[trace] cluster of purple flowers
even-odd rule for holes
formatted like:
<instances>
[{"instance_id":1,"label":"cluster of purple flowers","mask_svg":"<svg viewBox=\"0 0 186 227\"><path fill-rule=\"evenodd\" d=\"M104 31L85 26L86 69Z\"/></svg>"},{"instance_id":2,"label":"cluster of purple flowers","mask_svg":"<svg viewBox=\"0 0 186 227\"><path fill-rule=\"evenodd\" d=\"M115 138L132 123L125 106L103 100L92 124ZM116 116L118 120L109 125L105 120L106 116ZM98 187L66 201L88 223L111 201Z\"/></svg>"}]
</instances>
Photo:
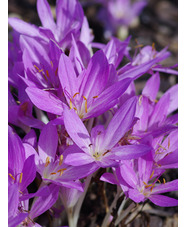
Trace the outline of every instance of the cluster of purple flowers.
<instances>
[{"instance_id":1,"label":"cluster of purple flowers","mask_svg":"<svg viewBox=\"0 0 186 227\"><path fill-rule=\"evenodd\" d=\"M100 168L105 168L106 172L101 176L100 180L115 184L124 193L125 197L130 199L137 203L143 202L149 199L153 203L159 206L177 206L177 200L161 194L177 190L177 180L167 182L161 175L168 169L177 168L177 158L178 154L177 137L177 84L172 87L157 100L157 95L160 85L160 72L177 75L177 71L171 67L165 67L160 63L170 55L166 48L158 52L153 45L139 48L133 58L129 55L129 47L130 37L123 41L113 37L107 44L93 43L93 35L80 3L76 0L57 0L56 11L56 22L53 17L47 0L37 0L37 8L42 26L38 27L16 18L9 18L9 23L12 28L12 40L9 44L9 98L8 161L9 226L40 226L34 219L48 210L58 221L61 214L67 212L69 227L76 227L81 207L92 178ZM150 75L141 94L136 95L134 81L146 73ZM37 191L30 193L27 187L33 182L37 182ZM20 138L14 129L21 129L24 133L24 137ZM128 59L128 63L121 67L121 62L124 57ZM52 226L60 226L64 224L60 222ZM94 54L93 50L94 46L98 49Z\"/></svg>"}]
</instances>

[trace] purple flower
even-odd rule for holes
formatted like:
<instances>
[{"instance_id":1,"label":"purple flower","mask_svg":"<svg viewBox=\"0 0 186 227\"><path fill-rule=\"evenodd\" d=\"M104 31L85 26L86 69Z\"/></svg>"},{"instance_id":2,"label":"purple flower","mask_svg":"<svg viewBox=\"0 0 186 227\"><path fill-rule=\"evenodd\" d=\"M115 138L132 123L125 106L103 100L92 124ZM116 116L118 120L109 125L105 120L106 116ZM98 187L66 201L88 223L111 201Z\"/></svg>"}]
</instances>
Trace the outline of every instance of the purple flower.
<instances>
[{"instance_id":1,"label":"purple flower","mask_svg":"<svg viewBox=\"0 0 186 227\"><path fill-rule=\"evenodd\" d=\"M64 49L70 45L71 39L71 34L78 38L80 35L80 29L82 25L83 21L83 11L81 6L79 2L75 0L58 0L56 7L56 16L57 22L55 23L50 7L47 0L37 0L37 8L38 14L42 24L42 27L37 27L21 20L17 18L9 18L9 23L15 30L21 34L27 35L27 36L36 38L43 41L48 42L50 39L55 41Z\"/></svg>"},{"instance_id":2,"label":"purple flower","mask_svg":"<svg viewBox=\"0 0 186 227\"><path fill-rule=\"evenodd\" d=\"M127 146L116 146L119 141L122 137L131 127L133 123L136 105L136 97L135 97L128 100L113 117L106 130L104 128L101 124L93 128L90 135L81 120L73 110L64 109L64 124L67 131L70 136L77 146L70 146L64 154L65 163L72 165L77 166L83 165L95 162L99 167L106 167L110 166L117 165L117 160L123 159L127 159L136 158L140 156L145 154L151 150L151 147L139 144Z\"/></svg>"},{"instance_id":3,"label":"purple flower","mask_svg":"<svg viewBox=\"0 0 186 227\"><path fill-rule=\"evenodd\" d=\"M111 173L106 173L102 175L101 180L114 184L119 184L128 198L132 199L135 203L143 202L148 199L155 204L159 206L165 207L172 206L177 206L178 202L176 199L165 196L160 193L164 193L178 190L178 181L176 180L166 183L164 178L163 183L160 182L159 177L154 175L153 165L153 161L150 159L145 157L141 157L134 161L122 161L121 165L116 169L115 173L117 177L116 179Z\"/></svg>"}]
</instances>

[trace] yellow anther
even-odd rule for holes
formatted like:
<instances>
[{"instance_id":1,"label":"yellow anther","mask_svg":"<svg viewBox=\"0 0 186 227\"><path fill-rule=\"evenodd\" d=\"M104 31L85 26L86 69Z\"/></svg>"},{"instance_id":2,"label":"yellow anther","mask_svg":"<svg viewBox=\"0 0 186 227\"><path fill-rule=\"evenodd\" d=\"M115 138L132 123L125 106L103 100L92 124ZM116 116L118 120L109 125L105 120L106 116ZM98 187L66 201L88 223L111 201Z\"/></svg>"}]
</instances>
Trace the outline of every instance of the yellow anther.
<instances>
[{"instance_id":1,"label":"yellow anther","mask_svg":"<svg viewBox=\"0 0 186 227\"><path fill-rule=\"evenodd\" d=\"M156 50L154 41L152 44L152 50Z\"/></svg>"},{"instance_id":2,"label":"yellow anther","mask_svg":"<svg viewBox=\"0 0 186 227\"><path fill-rule=\"evenodd\" d=\"M170 146L170 137L168 137L168 150Z\"/></svg>"},{"instance_id":3,"label":"yellow anther","mask_svg":"<svg viewBox=\"0 0 186 227\"><path fill-rule=\"evenodd\" d=\"M45 80L48 81L46 76L42 71L42 74Z\"/></svg>"},{"instance_id":4,"label":"yellow anther","mask_svg":"<svg viewBox=\"0 0 186 227\"><path fill-rule=\"evenodd\" d=\"M77 111L77 108L75 107L72 108Z\"/></svg>"},{"instance_id":5,"label":"yellow anther","mask_svg":"<svg viewBox=\"0 0 186 227\"><path fill-rule=\"evenodd\" d=\"M48 156L46 159L45 167L47 167L50 163L50 158Z\"/></svg>"},{"instance_id":6,"label":"yellow anther","mask_svg":"<svg viewBox=\"0 0 186 227\"><path fill-rule=\"evenodd\" d=\"M98 96L94 96L93 98L96 99L94 98L98 98Z\"/></svg>"},{"instance_id":7,"label":"yellow anther","mask_svg":"<svg viewBox=\"0 0 186 227\"><path fill-rule=\"evenodd\" d=\"M156 103L158 103L158 100L156 99L153 101Z\"/></svg>"},{"instance_id":8,"label":"yellow anther","mask_svg":"<svg viewBox=\"0 0 186 227\"><path fill-rule=\"evenodd\" d=\"M80 93L78 92L74 94L73 97L74 99L76 95Z\"/></svg>"},{"instance_id":9,"label":"yellow anther","mask_svg":"<svg viewBox=\"0 0 186 227\"><path fill-rule=\"evenodd\" d=\"M19 193L23 194L23 192L19 190Z\"/></svg>"},{"instance_id":10,"label":"yellow anther","mask_svg":"<svg viewBox=\"0 0 186 227\"><path fill-rule=\"evenodd\" d=\"M134 48L138 48L143 47L143 44L139 44L134 47Z\"/></svg>"},{"instance_id":11,"label":"yellow anther","mask_svg":"<svg viewBox=\"0 0 186 227\"><path fill-rule=\"evenodd\" d=\"M50 175L55 175L56 173L55 172L51 172Z\"/></svg>"},{"instance_id":12,"label":"yellow anther","mask_svg":"<svg viewBox=\"0 0 186 227\"><path fill-rule=\"evenodd\" d=\"M87 99L84 95L83 97L85 101L85 112L87 113L88 112L87 107Z\"/></svg>"},{"instance_id":13,"label":"yellow anther","mask_svg":"<svg viewBox=\"0 0 186 227\"><path fill-rule=\"evenodd\" d=\"M53 63L54 62L50 61L52 67L53 69Z\"/></svg>"},{"instance_id":14,"label":"yellow anther","mask_svg":"<svg viewBox=\"0 0 186 227\"><path fill-rule=\"evenodd\" d=\"M40 70L35 64L34 66L38 72L42 72L44 70L42 69Z\"/></svg>"},{"instance_id":15,"label":"yellow anther","mask_svg":"<svg viewBox=\"0 0 186 227\"><path fill-rule=\"evenodd\" d=\"M153 170L150 176L150 180L152 178L154 174L154 170Z\"/></svg>"},{"instance_id":16,"label":"yellow anther","mask_svg":"<svg viewBox=\"0 0 186 227\"><path fill-rule=\"evenodd\" d=\"M155 185L152 185L151 190L150 188L151 193Z\"/></svg>"},{"instance_id":17,"label":"yellow anther","mask_svg":"<svg viewBox=\"0 0 186 227\"><path fill-rule=\"evenodd\" d=\"M14 181L15 179L12 174L8 173L9 177L10 176Z\"/></svg>"},{"instance_id":18,"label":"yellow anther","mask_svg":"<svg viewBox=\"0 0 186 227\"><path fill-rule=\"evenodd\" d=\"M62 168L64 169L59 169L57 172L61 173L60 174L61 177L63 173L66 169L67 168Z\"/></svg>"},{"instance_id":19,"label":"yellow anther","mask_svg":"<svg viewBox=\"0 0 186 227\"><path fill-rule=\"evenodd\" d=\"M48 78L50 77L49 74L48 70L46 70L46 74Z\"/></svg>"},{"instance_id":20,"label":"yellow anther","mask_svg":"<svg viewBox=\"0 0 186 227\"><path fill-rule=\"evenodd\" d=\"M141 106L142 101L142 97L144 96L140 95L139 100L139 105Z\"/></svg>"},{"instance_id":21,"label":"yellow anther","mask_svg":"<svg viewBox=\"0 0 186 227\"><path fill-rule=\"evenodd\" d=\"M23 182L22 181L23 173L20 174L19 183Z\"/></svg>"},{"instance_id":22,"label":"yellow anther","mask_svg":"<svg viewBox=\"0 0 186 227\"><path fill-rule=\"evenodd\" d=\"M17 105L18 104L22 103L20 101L16 101Z\"/></svg>"},{"instance_id":23,"label":"yellow anther","mask_svg":"<svg viewBox=\"0 0 186 227\"><path fill-rule=\"evenodd\" d=\"M157 182L160 183L162 182L158 179Z\"/></svg>"},{"instance_id":24,"label":"yellow anther","mask_svg":"<svg viewBox=\"0 0 186 227\"><path fill-rule=\"evenodd\" d=\"M59 165L62 165L63 161L63 155L60 155Z\"/></svg>"},{"instance_id":25,"label":"yellow anther","mask_svg":"<svg viewBox=\"0 0 186 227\"><path fill-rule=\"evenodd\" d=\"M164 149L162 150L168 150L160 144L158 144L160 148Z\"/></svg>"},{"instance_id":26,"label":"yellow anther","mask_svg":"<svg viewBox=\"0 0 186 227\"><path fill-rule=\"evenodd\" d=\"M167 183L166 182L165 178L163 178L163 184Z\"/></svg>"},{"instance_id":27,"label":"yellow anther","mask_svg":"<svg viewBox=\"0 0 186 227\"><path fill-rule=\"evenodd\" d=\"M70 98L70 104L69 102L70 108L71 110L72 108L72 100Z\"/></svg>"}]
</instances>

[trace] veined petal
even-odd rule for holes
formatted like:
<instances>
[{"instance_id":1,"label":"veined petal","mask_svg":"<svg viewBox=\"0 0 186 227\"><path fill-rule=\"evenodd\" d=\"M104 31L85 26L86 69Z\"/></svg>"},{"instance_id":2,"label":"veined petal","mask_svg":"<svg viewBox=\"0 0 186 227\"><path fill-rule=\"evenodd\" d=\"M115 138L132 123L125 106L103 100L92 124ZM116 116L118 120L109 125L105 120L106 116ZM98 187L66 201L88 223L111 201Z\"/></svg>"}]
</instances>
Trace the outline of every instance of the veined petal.
<instances>
[{"instance_id":1,"label":"veined petal","mask_svg":"<svg viewBox=\"0 0 186 227\"><path fill-rule=\"evenodd\" d=\"M64 113L64 124L66 129L68 133L72 139L81 149L87 153L89 153L89 146L91 143L90 137L88 132L83 123L79 117L74 111L73 109L69 110L70 109L65 108Z\"/></svg>"},{"instance_id":2,"label":"veined petal","mask_svg":"<svg viewBox=\"0 0 186 227\"><path fill-rule=\"evenodd\" d=\"M145 196L136 189L129 189L129 190L128 194L130 199L131 199L135 202L138 203L144 201L145 197Z\"/></svg>"},{"instance_id":3,"label":"veined petal","mask_svg":"<svg viewBox=\"0 0 186 227\"><path fill-rule=\"evenodd\" d=\"M56 152L57 150L58 140L58 136L56 126L49 122L43 129L41 132L38 143L38 150L40 158L42 159L45 164L45 162L47 157L51 158L50 159L50 161L55 159Z\"/></svg>"},{"instance_id":4,"label":"veined petal","mask_svg":"<svg viewBox=\"0 0 186 227\"><path fill-rule=\"evenodd\" d=\"M109 67L108 62L103 52L103 51L100 50L95 53L92 58L91 58L86 71L86 74L82 83L80 87L80 95L84 96L87 98L92 98L95 96L99 95L104 89L107 83L108 79L109 71Z\"/></svg>"},{"instance_id":5,"label":"veined petal","mask_svg":"<svg viewBox=\"0 0 186 227\"><path fill-rule=\"evenodd\" d=\"M118 160L123 160L136 159L146 154L152 150L152 148L146 145L140 144L138 145L126 145L113 148L111 152L110 153L110 158Z\"/></svg>"},{"instance_id":6,"label":"veined petal","mask_svg":"<svg viewBox=\"0 0 186 227\"><path fill-rule=\"evenodd\" d=\"M132 97L124 103L114 116L109 124L107 130L106 128L106 132L103 144L102 146L107 149L109 149L116 145L116 144L124 135L130 128L133 122L134 116L136 109L136 105L137 99L136 97Z\"/></svg>"},{"instance_id":7,"label":"veined petal","mask_svg":"<svg viewBox=\"0 0 186 227\"><path fill-rule=\"evenodd\" d=\"M90 108L90 109L86 115L86 119L87 118L94 116L94 117L103 113L113 107L118 102L117 98L119 98L125 91L128 87L132 80L127 78L122 81L117 82L103 91L99 96L99 97L95 99Z\"/></svg>"},{"instance_id":8,"label":"veined petal","mask_svg":"<svg viewBox=\"0 0 186 227\"><path fill-rule=\"evenodd\" d=\"M154 187L151 194L163 193L173 191L177 191L178 189L178 180L173 180L173 181L165 183L166 184L162 184L155 186L157 187Z\"/></svg>"},{"instance_id":9,"label":"veined petal","mask_svg":"<svg viewBox=\"0 0 186 227\"><path fill-rule=\"evenodd\" d=\"M70 93L71 99L75 93L79 92L79 88L77 86L77 79L76 74L74 70L74 68L71 61L69 57L62 53L59 62L59 68L58 73L61 84L65 95L68 101L69 101L69 96L64 92L67 91L69 95Z\"/></svg>"},{"instance_id":10,"label":"veined petal","mask_svg":"<svg viewBox=\"0 0 186 227\"><path fill-rule=\"evenodd\" d=\"M113 184L119 185L119 182L117 181L115 176L111 173L104 173L100 178L100 180Z\"/></svg>"},{"instance_id":11,"label":"veined petal","mask_svg":"<svg viewBox=\"0 0 186 227\"><path fill-rule=\"evenodd\" d=\"M149 198L149 200L158 206L165 207L177 206L178 204L178 200L177 200L173 198L168 197L163 195L151 195Z\"/></svg>"},{"instance_id":12,"label":"veined petal","mask_svg":"<svg viewBox=\"0 0 186 227\"><path fill-rule=\"evenodd\" d=\"M156 73L152 75L151 78L147 81L145 86L142 92L142 94L146 96L152 100L153 102L156 99L157 93L159 89L160 85L160 78L159 73Z\"/></svg>"},{"instance_id":13,"label":"veined petal","mask_svg":"<svg viewBox=\"0 0 186 227\"><path fill-rule=\"evenodd\" d=\"M56 25L54 21L50 7L47 1L48 0L37 0L37 11L40 19L43 26L44 27L45 27L51 30L55 30L56 29Z\"/></svg>"},{"instance_id":14,"label":"veined petal","mask_svg":"<svg viewBox=\"0 0 186 227\"><path fill-rule=\"evenodd\" d=\"M42 90L34 87L28 87L27 89L26 87L26 92L33 103L35 105L40 109L54 114L61 115L63 111L63 107L62 106L63 104L61 100L53 94L51 92L45 91Z\"/></svg>"},{"instance_id":15,"label":"veined petal","mask_svg":"<svg viewBox=\"0 0 186 227\"><path fill-rule=\"evenodd\" d=\"M50 208L52 207L52 206L56 201L58 197L59 188L60 187L53 184L52 184L48 186L50 191L50 194L47 196L38 197L36 201L34 203L31 208L29 217L32 219L40 215L46 211Z\"/></svg>"}]
</instances>

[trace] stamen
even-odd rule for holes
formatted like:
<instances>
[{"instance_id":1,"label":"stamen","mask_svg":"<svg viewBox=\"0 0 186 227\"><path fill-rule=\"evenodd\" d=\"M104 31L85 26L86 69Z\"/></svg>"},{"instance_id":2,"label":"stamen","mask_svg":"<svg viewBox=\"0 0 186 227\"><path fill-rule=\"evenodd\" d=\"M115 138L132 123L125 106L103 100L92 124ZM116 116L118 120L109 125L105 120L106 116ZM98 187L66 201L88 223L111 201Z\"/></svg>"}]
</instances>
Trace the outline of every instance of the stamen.
<instances>
[{"instance_id":1,"label":"stamen","mask_svg":"<svg viewBox=\"0 0 186 227\"><path fill-rule=\"evenodd\" d=\"M72 108L77 111L77 108L75 107Z\"/></svg>"},{"instance_id":2,"label":"stamen","mask_svg":"<svg viewBox=\"0 0 186 227\"><path fill-rule=\"evenodd\" d=\"M157 182L161 184L161 182L158 178Z\"/></svg>"},{"instance_id":3,"label":"stamen","mask_svg":"<svg viewBox=\"0 0 186 227\"><path fill-rule=\"evenodd\" d=\"M50 163L50 158L48 156L46 159L45 167L47 167Z\"/></svg>"},{"instance_id":4,"label":"stamen","mask_svg":"<svg viewBox=\"0 0 186 227\"><path fill-rule=\"evenodd\" d=\"M152 50L156 50L154 41L152 44Z\"/></svg>"},{"instance_id":5,"label":"stamen","mask_svg":"<svg viewBox=\"0 0 186 227\"><path fill-rule=\"evenodd\" d=\"M72 109L72 100L70 98L70 109Z\"/></svg>"},{"instance_id":6,"label":"stamen","mask_svg":"<svg viewBox=\"0 0 186 227\"><path fill-rule=\"evenodd\" d=\"M56 174L56 172L52 172L49 174L54 175Z\"/></svg>"},{"instance_id":7,"label":"stamen","mask_svg":"<svg viewBox=\"0 0 186 227\"><path fill-rule=\"evenodd\" d=\"M42 73L42 74L45 80L48 81L47 78L43 72Z\"/></svg>"},{"instance_id":8,"label":"stamen","mask_svg":"<svg viewBox=\"0 0 186 227\"><path fill-rule=\"evenodd\" d=\"M23 182L22 181L23 173L20 174L19 183Z\"/></svg>"},{"instance_id":9,"label":"stamen","mask_svg":"<svg viewBox=\"0 0 186 227\"><path fill-rule=\"evenodd\" d=\"M19 190L19 193L23 194L23 192Z\"/></svg>"},{"instance_id":10,"label":"stamen","mask_svg":"<svg viewBox=\"0 0 186 227\"><path fill-rule=\"evenodd\" d=\"M168 137L168 150L170 146L170 137Z\"/></svg>"},{"instance_id":11,"label":"stamen","mask_svg":"<svg viewBox=\"0 0 186 227\"><path fill-rule=\"evenodd\" d=\"M143 44L139 44L134 47L135 48L139 48L145 46Z\"/></svg>"},{"instance_id":12,"label":"stamen","mask_svg":"<svg viewBox=\"0 0 186 227\"><path fill-rule=\"evenodd\" d=\"M74 94L73 97L74 99L76 95L80 93L78 92Z\"/></svg>"},{"instance_id":13,"label":"stamen","mask_svg":"<svg viewBox=\"0 0 186 227\"><path fill-rule=\"evenodd\" d=\"M48 70L46 70L46 74L48 78L50 78Z\"/></svg>"},{"instance_id":14,"label":"stamen","mask_svg":"<svg viewBox=\"0 0 186 227\"><path fill-rule=\"evenodd\" d=\"M107 154L107 153L111 151L109 150L107 150L104 154L103 152L103 156Z\"/></svg>"},{"instance_id":15,"label":"stamen","mask_svg":"<svg viewBox=\"0 0 186 227\"><path fill-rule=\"evenodd\" d=\"M57 172L61 173L60 174L61 177L63 173L66 169L67 168L62 168L64 169L59 169Z\"/></svg>"},{"instance_id":16,"label":"stamen","mask_svg":"<svg viewBox=\"0 0 186 227\"><path fill-rule=\"evenodd\" d=\"M14 181L15 179L12 174L8 173L9 177L10 176Z\"/></svg>"},{"instance_id":17,"label":"stamen","mask_svg":"<svg viewBox=\"0 0 186 227\"><path fill-rule=\"evenodd\" d=\"M52 67L53 69L53 63L54 62L50 61Z\"/></svg>"},{"instance_id":18,"label":"stamen","mask_svg":"<svg viewBox=\"0 0 186 227\"><path fill-rule=\"evenodd\" d=\"M16 101L17 105L18 104L22 103L20 101Z\"/></svg>"},{"instance_id":19,"label":"stamen","mask_svg":"<svg viewBox=\"0 0 186 227\"><path fill-rule=\"evenodd\" d=\"M157 145L161 146L159 147L165 150L168 150L160 144Z\"/></svg>"},{"instance_id":20,"label":"stamen","mask_svg":"<svg viewBox=\"0 0 186 227\"><path fill-rule=\"evenodd\" d=\"M142 101L142 97L144 96L140 95L139 100L139 105L141 106Z\"/></svg>"},{"instance_id":21,"label":"stamen","mask_svg":"<svg viewBox=\"0 0 186 227\"><path fill-rule=\"evenodd\" d=\"M165 178L163 178L163 184L167 183L166 182Z\"/></svg>"},{"instance_id":22,"label":"stamen","mask_svg":"<svg viewBox=\"0 0 186 227\"><path fill-rule=\"evenodd\" d=\"M59 165L62 165L63 159L63 155L60 155Z\"/></svg>"},{"instance_id":23,"label":"stamen","mask_svg":"<svg viewBox=\"0 0 186 227\"><path fill-rule=\"evenodd\" d=\"M43 71L43 69L40 70L35 64L34 66L39 73Z\"/></svg>"},{"instance_id":24,"label":"stamen","mask_svg":"<svg viewBox=\"0 0 186 227\"><path fill-rule=\"evenodd\" d=\"M150 188L151 193L155 185L152 185L151 190Z\"/></svg>"},{"instance_id":25,"label":"stamen","mask_svg":"<svg viewBox=\"0 0 186 227\"><path fill-rule=\"evenodd\" d=\"M84 95L83 97L85 100L85 112L87 113L88 112L87 109L87 99Z\"/></svg>"},{"instance_id":26,"label":"stamen","mask_svg":"<svg viewBox=\"0 0 186 227\"><path fill-rule=\"evenodd\" d=\"M98 96L94 96L93 98L96 99L94 98L98 98Z\"/></svg>"},{"instance_id":27,"label":"stamen","mask_svg":"<svg viewBox=\"0 0 186 227\"><path fill-rule=\"evenodd\" d=\"M150 180L152 178L154 174L154 170L153 170L150 176Z\"/></svg>"}]
</instances>

